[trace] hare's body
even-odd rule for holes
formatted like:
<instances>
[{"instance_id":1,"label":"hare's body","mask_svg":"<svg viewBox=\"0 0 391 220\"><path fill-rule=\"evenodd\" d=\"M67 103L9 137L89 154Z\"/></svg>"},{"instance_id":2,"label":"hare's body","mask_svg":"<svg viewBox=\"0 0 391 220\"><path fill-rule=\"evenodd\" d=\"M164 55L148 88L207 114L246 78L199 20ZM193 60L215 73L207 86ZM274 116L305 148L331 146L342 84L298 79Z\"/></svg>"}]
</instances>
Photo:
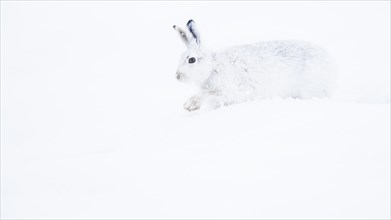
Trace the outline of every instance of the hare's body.
<instances>
[{"instance_id":1,"label":"hare's body","mask_svg":"<svg viewBox=\"0 0 391 220\"><path fill-rule=\"evenodd\" d=\"M200 86L201 92L188 100L185 104L185 108L190 111L200 108L201 104L207 102L217 106L241 102L256 98L281 97L307 98L316 97L326 97L332 92L335 81L334 69L327 54L323 50L304 42L288 41L275 41L265 42L249 45L237 46L213 53L205 52L199 47L199 33L193 34L192 29L194 30L194 22L189 21L188 26L195 43L188 42L188 46L189 50L184 54L185 58L178 69L177 76L179 80L194 82Z\"/></svg>"},{"instance_id":2,"label":"hare's body","mask_svg":"<svg viewBox=\"0 0 391 220\"><path fill-rule=\"evenodd\" d=\"M333 70L328 57L321 49L315 48L308 44L301 42L279 41L272 41L249 45L234 47L211 55L214 61L210 77L202 85L204 89L210 89L215 90L229 102L244 101L253 98L263 98L276 96L283 97L295 97L300 98L321 97L328 96L332 89L334 82Z\"/></svg>"}]
</instances>

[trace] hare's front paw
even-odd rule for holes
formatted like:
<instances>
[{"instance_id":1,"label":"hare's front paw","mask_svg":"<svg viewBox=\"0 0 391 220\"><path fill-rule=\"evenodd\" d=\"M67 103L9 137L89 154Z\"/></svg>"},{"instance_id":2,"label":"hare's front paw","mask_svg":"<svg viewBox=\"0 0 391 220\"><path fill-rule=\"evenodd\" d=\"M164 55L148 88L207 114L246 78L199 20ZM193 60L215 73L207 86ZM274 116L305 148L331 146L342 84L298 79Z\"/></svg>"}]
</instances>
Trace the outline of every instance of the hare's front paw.
<instances>
[{"instance_id":1,"label":"hare's front paw","mask_svg":"<svg viewBox=\"0 0 391 220\"><path fill-rule=\"evenodd\" d=\"M193 111L199 109L201 105L201 101L200 98L195 96L196 97L192 97L187 100L184 104L184 108L189 111Z\"/></svg>"}]
</instances>

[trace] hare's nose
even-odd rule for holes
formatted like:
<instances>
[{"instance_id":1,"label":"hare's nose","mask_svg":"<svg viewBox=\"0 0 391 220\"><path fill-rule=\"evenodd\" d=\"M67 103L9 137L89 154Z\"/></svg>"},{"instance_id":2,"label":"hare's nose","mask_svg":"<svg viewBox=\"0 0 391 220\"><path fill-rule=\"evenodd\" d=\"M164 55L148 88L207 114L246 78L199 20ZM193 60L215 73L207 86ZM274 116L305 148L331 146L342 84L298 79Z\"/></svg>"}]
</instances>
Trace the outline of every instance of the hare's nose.
<instances>
[{"instance_id":1,"label":"hare's nose","mask_svg":"<svg viewBox=\"0 0 391 220\"><path fill-rule=\"evenodd\" d=\"M176 78L179 80L183 74L179 72L176 73Z\"/></svg>"}]
</instances>

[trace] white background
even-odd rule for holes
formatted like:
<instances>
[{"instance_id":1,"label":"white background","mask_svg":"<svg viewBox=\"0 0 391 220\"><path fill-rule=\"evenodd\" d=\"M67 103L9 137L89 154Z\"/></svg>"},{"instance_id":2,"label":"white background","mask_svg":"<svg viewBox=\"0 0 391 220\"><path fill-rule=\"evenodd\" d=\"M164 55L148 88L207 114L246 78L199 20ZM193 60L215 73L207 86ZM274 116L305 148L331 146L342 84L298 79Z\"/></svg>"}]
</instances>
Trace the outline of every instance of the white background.
<instances>
[{"instance_id":1,"label":"white background","mask_svg":"<svg viewBox=\"0 0 391 220\"><path fill-rule=\"evenodd\" d=\"M1 218L244 218L390 218L390 2L306 2L103 2L21 2L1 1ZM171 25L184 26L189 19L194 19L200 28L204 45L210 49L268 40L307 40L326 48L334 58L339 70L339 89L334 98L309 100L275 99L245 103L210 111L189 113L182 109L183 102L196 90L175 80L176 65L180 54L185 48Z\"/></svg>"}]
</instances>

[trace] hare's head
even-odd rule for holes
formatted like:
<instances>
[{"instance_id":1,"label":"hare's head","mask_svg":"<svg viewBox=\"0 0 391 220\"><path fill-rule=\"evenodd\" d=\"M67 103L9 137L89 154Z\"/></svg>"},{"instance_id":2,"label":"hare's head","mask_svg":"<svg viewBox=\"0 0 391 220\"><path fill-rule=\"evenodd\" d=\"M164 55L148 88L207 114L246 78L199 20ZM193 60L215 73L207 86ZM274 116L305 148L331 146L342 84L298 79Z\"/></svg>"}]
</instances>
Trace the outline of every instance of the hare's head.
<instances>
[{"instance_id":1,"label":"hare's head","mask_svg":"<svg viewBox=\"0 0 391 220\"><path fill-rule=\"evenodd\" d=\"M202 49L201 44L200 35L193 20L189 20L187 24L187 28L183 29L175 25L173 26L175 30L179 33L180 37L187 47L187 51L182 54L178 67L176 75L176 78L180 81L198 84L202 84L209 76L212 69L211 56L206 52Z\"/></svg>"}]
</instances>

